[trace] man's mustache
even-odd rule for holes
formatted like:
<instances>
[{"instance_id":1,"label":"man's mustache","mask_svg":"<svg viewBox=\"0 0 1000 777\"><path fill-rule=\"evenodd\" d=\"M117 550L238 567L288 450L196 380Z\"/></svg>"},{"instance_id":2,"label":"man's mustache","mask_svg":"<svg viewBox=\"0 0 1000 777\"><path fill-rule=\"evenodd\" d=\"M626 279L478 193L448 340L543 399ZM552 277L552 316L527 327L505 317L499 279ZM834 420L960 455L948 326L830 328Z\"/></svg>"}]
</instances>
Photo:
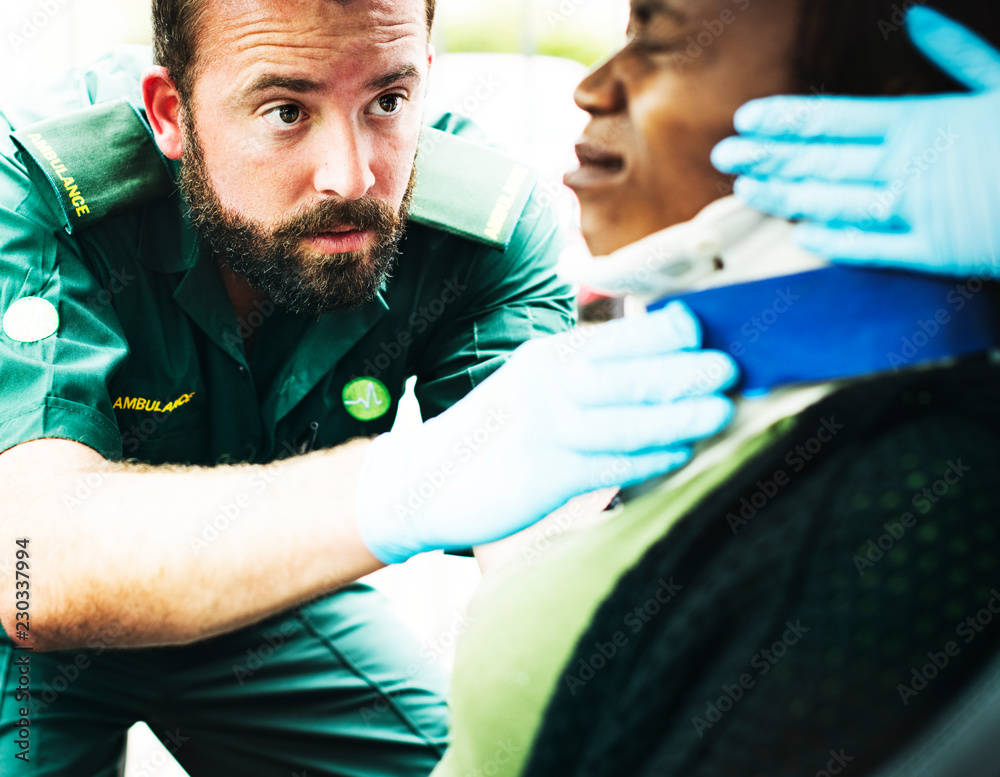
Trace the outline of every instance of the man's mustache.
<instances>
[{"instance_id":1,"label":"man's mustache","mask_svg":"<svg viewBox=\"0 0 1000 777\"><path fill-rule=\"evenodd\" d=\"M273 230L274 238L283 241L296 240L313 237L350 226L359 231L366 231L384 235L391 235L401 227L403 219L399 212L387 204L374 198L364 198L351 201L334 198L324 201L299 214L292 216Z\"/></svg>"}]
</instances>

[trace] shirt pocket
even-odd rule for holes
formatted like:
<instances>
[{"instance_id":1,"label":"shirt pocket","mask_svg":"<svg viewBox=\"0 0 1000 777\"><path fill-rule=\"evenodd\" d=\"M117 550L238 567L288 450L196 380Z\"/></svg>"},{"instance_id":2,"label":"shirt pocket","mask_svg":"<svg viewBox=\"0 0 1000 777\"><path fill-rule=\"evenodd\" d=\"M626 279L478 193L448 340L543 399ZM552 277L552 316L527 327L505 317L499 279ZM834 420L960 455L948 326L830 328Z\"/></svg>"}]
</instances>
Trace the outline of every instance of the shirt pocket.
<instances>
[{"instance_id":1,"label":"shirt pocket","mask_svg":"<svg viewBox=\"0 0 1000 777\"><path fill-rule=\"evenodd\" d=\"M197 392L171 392L172 400L145 399L140 397L116 397L114 407L122 439L123 459L143 462L156 465L199 463L204 460L210 441L210 426L207 422L205 403L199 402Z\"/></svg>"},{"instance_id":2,"label":"shirt pocket","mask_svg":"<svg viewBox=\"0 0 1000 777\"><path fill-rule=\"evenodd\" d=\"M209 447L206 424L194 422L164 431L157 429L146 434L140 424L138 432L123 432L123 458L153 465L174 464L197 464L203 462Z\"/></svg>"}]
</instances>

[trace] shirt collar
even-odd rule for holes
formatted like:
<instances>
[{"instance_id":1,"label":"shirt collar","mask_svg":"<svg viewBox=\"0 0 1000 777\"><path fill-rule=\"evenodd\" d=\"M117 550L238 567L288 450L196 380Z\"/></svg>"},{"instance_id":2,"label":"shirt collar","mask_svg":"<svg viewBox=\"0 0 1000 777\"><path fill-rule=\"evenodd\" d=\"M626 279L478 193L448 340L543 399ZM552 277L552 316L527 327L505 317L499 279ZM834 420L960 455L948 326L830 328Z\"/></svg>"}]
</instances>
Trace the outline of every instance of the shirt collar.
<instances>
[{"instance_id":1,"label":"shirt collar","mask_svg":"<svg viewBox=\"0 0 1000 777\"><path fill-rule=\"evenodd\" d=\"M179 193L175 190L171 196L146 206L142 216L138 250L140 262L158 274L181 274L174 296L178 302L212 340L238 360L242 360L237 344L236 322L212 255L203 245L194 226L185 214ZM356 341L390 309L385 297L386 283L375 298L358 309L347 313L328 313L316 317L314 329L327 336Z\"/></svg>"}]
</instances>

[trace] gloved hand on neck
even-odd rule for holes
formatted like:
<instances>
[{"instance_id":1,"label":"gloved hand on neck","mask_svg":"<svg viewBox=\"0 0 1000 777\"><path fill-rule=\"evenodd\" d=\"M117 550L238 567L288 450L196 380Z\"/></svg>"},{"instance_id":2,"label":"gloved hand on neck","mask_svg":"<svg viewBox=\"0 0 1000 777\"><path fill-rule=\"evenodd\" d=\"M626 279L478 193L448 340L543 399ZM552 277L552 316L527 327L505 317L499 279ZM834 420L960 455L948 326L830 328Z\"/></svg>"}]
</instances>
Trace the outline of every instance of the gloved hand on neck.
<instances>
[{"instance_id":1,"label":"gloved hand on neck","mask_svg":"<svg viewBox=\"0 0 1000 777\"><path fill-rule=\"evenodd\" d=\"M575 496L610 486L628 486L680 467L692 457L691 443L715 434L731 421L734 405L720 393L736 382L736 365L727 354L701 350L701 328L689 309L679 302L654 315L564 333L523 344L502 367L449 410L412 431L394 431L377 438L367 454L356 494L358 529L369 551L384 563L397 563L426 550L464 548L493 542L528 527Z\"/></svg>"},{"instance_id":2,"label":"gloved hand on neck","mask_svg":"<svg viewBox=\"0 0 1000 777\"><path fill-rule=\"evenodd\" d=\"M723 141L713 152L713 162L721 171L738 175L736 194L753 207L784 218L802 220L793 237L803 248L836 261L888 266L961 276L1000 276L1000 53L966 28L929 9L917 5L907 13L907 30L912 40L936 65L971 90L965 94L873 99L838 97L773 97L748 103L736 113L735 124L740 136Z\"/></svg>"}]
</instances>

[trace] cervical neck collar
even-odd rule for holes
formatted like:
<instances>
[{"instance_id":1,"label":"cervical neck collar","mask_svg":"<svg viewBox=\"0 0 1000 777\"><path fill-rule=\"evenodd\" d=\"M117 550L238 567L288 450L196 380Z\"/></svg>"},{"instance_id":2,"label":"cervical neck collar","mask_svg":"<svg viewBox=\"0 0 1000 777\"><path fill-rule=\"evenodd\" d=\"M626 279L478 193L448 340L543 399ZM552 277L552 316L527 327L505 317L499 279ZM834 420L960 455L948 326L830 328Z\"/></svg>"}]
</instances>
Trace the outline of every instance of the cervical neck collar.
<instances>
[{"instance_id":1,"label":"cervical neck collar","mask_svg":"<svg viewBox=\"0 0 1000 777\"><path fill-rule=\"evenodd\" d=\"M632 296L647 304L675 292L732 284L823 267L826 263L796 246L790 239L791 224L750 209L734 197L728 197L711 204L692 220L658 232L604 257L569 255L560 263L560 275L569 281L612 296Z\"/></svg>"},{"instance_id":2,"label":"cervical neck collar","mask_svg":"<svg viewBox=\"0 0 1000 777\"><path fill-rule=\"evenodd\" d=\"M703 324L704 347L731 353L741 367L743 392L759 392L786 385L812 383L900 369L989 350L997 344L997 327L988 293L973 293L957 280L879 270L831 266L790 242L791 224L750 210L731 197L711 204L692 221L664 230L606 257L575 262L564 269L571 280L615 295L634 294L654 312L677 298L689 305Z\"/></svg>"}]
</instances>

